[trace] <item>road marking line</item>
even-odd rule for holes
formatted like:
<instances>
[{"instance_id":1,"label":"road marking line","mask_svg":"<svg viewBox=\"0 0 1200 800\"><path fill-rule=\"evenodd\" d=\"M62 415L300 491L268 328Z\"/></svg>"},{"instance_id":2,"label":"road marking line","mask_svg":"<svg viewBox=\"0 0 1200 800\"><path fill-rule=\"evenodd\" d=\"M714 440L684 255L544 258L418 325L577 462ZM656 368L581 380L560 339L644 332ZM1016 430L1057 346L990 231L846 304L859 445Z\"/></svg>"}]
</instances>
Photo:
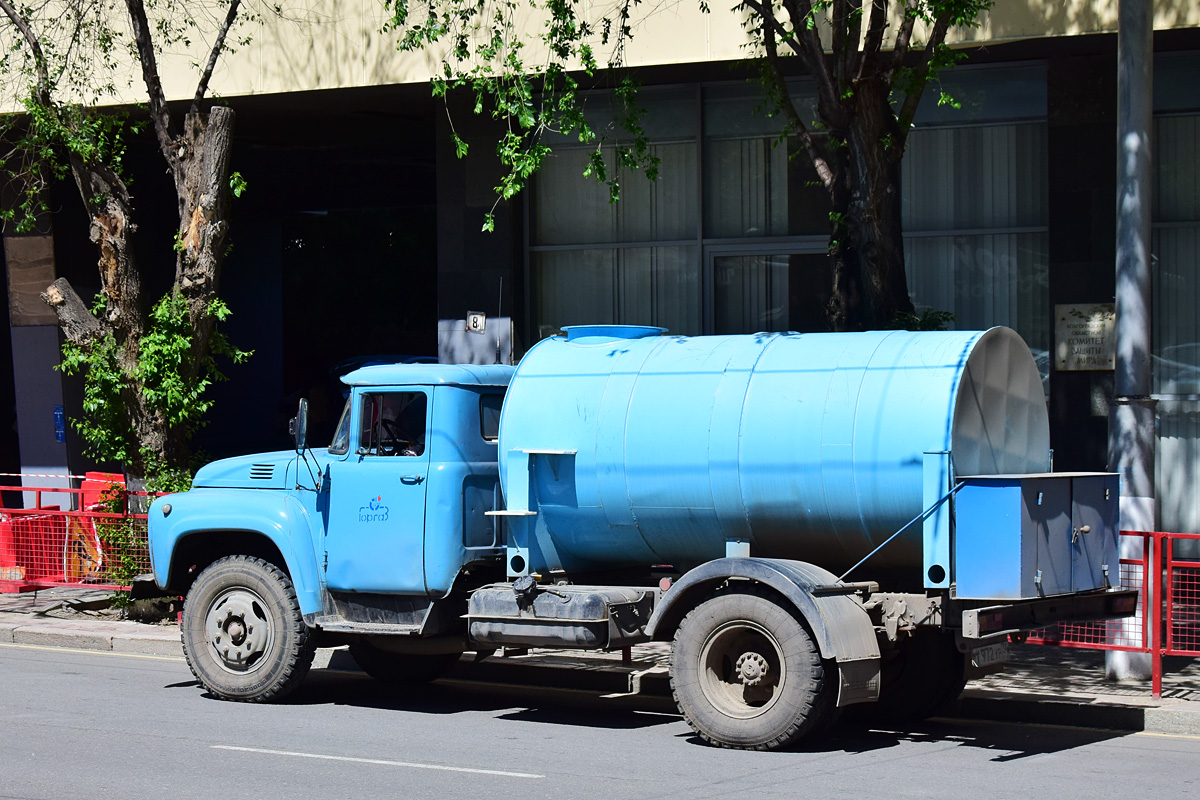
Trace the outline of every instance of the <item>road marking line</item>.
<instances>
[{"instance_id":1,"label":"road marking line","mask_svg":"<svg viewBox=\"0 0 1200 800\"><path fill-rule=\"evenodd\" d=\"M535 774L474 768L458 767L430 764L331 755L223 745L212 745L211 749L217 749L244 752L346 762L446 771L497 776L540 779L547 776Z\"/></svg>"},{"instance_id":2,"label":"road marking line","mask_svg":"<svg viewBox=\"0 0 1200 800\"><path fill-rule=\"evenodd\" d=\"M139 659L181 662L186 660L182 657L171 657L111 651L33 645L6 643L0 642L0 647L56 652L63 652L87 655L100 655Z\"/></svg>"}]
</instances>

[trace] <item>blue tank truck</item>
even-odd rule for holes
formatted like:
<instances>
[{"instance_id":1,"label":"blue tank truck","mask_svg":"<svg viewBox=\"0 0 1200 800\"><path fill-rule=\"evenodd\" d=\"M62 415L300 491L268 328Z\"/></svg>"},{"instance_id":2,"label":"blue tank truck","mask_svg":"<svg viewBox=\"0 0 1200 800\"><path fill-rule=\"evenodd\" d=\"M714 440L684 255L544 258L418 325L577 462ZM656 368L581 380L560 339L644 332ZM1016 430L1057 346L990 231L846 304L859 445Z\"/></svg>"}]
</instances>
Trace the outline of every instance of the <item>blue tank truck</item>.
<instances>
[{"instance_id":1,"label":"blue tank truck","mask_svg":"<svg viewBox=\"0 0 1200 800\"><path fill-rule=\"evenodd\" d=\"M1137 595L1117 588L1118 476L1052 472L1043 386L1028 348L1013 330L680 337L640 326L576 326L533 347L517 366L405 365L363 367L343 378L351 390L332 445L308 447L305 402L293 422L296 450L217 461L198 471L191 491L156 499L148 514L154 576L161 589L186 595L181 634L188 662L199 681L217 697L252 702L279 699L302 682L317 646L344 644L367 673L386 681L415 684L444 674L465 651L488 654L502 647L614 649L652 640L673 642L670 670L674 696L685 719L707 742L726 747L772 750L818 732L846 705L875 703L864 710L895 719L926 716L1004 658L1008 636L1053 623L1130 615Z\"/></svg>"}]
</instances>

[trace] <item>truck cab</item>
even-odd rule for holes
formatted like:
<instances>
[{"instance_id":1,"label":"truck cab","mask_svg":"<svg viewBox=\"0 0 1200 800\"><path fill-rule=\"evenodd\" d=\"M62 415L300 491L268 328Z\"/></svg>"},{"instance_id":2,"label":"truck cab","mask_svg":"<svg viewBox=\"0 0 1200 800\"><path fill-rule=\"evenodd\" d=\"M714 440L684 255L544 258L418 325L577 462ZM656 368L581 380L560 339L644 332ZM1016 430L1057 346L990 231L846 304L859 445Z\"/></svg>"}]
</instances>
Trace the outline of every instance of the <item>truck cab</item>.
<instances>
[{"instance_id":1,"label":"truck cab","mask_svg":"<svg viewBox=\"0 0 1200 800\"><path fill-rule=\"evenodd\" d=\"M200 469L189 492L157 499L149 511L149 540L156 583L169 592L187 595L183 635L190 663L204 683L230 699L266 699L289 689L299 661L309 660L319 639L331 644L350 641L364 648L372 635L408 634L427 643L457 626L435 613L437 601L451 595L464 572L503 575L503 548L498 518L487 513L502 507L497 461L500 408L513 368L502 366L400 364L363 367L343 377L350 390L332 441L326 448L300 445L294 450L219 460ZM462 652L462 641L453 639L433 647L455 655ZM292 665L281 681L277 654Z\"/></svg>"},{"instance_id":2,"label":"truck cab","mask_svg":"<svg viewBox=\"0 0 1200 800\"><path fill-rule=\"evenodd\" d=\"M499 559L501 553L495 520L485 512L501 507L497 460L500 409L510 367L486 368L398 365L365 367L346 376L351 392L327 453L321 490L316 497L322 536L324 589L334 592L398 594L443 597L450 592L461 569L469 563ZM462 536L426 536L426 531L461 531Z\"/></svg>"}]
</instances>

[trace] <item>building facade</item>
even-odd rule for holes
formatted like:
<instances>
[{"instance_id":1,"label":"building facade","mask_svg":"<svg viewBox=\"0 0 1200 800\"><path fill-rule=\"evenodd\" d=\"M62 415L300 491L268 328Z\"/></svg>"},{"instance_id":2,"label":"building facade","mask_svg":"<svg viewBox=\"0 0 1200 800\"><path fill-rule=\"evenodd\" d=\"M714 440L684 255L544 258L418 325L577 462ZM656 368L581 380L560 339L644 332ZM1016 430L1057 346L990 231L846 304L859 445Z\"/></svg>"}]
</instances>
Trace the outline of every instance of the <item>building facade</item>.
<instances>
[{"instance_id":1,"label":"building facade","mask_svg":"<svg viewBox=\"0 0 1200 800\"><path fill-rule=\"evenodd\" d=\"M338 368L355 359L438 354L482 360L513 357L566 323L658 324L680 334L822 330L832 279L827 257L828 209L805 159L779 138L780 122L765 115L751 68L739 62L737 33L691 13L674 18L663 12L648 23L631 58L660 177L622 176L622 200L610 205L605 189L580 177L588 151L564 137L528 192L498 209L495 233L480 231L499 172L490 122L472 117L462 98L450 101L458 130L473 143L471 157L456 159L444 108L429 97L427 67L400 62L374 39L374 16L341 21L367 44L356 50L325 28L292 63L269 54L290 49L268 29L257 62L242 54L227 67L225 96L238 115L234 162L250 186L235 208L234 244L221 289L234 313L225 330L238 345L256 352L218 391L212 422L197 440L213 457L288 444L282 426L298 396L314 397L314 428L333 423ZM941 77L962 108L939 106L930 91L917 116L903 165L901 186L908 286L916 307L951 312L959 330L1008 325L1025 337L1044 376L1057 470L1105 469L1111 369L1062 369L1055 347L1056 314L1064 307L1114 302L1116 183L1116 3L1054 3L1061 16L1038 16L1033 4L999 3L982 29L958 35L969 57ZM1196 318L1200 271L1200 18L1187 4L1157 4L1154 67L1154 392L1158 402L1158 514L1162 529L1200 532L1200 332ZM88 464L68 425L60 435L54 419L79 413L79 386L54 372L59 334L34 297L55 276L68 276L83 297L97 284L81 207L64 187L50 230L5 238L10 308L8 363L0 363L0 404L16 408L3 471L78 471ZM174 225L169 204L144 225L147 260ZM610 115L611 96L599 89L588 97L588 113L601 125ZM462 331L469 312L486 313L491 327L477 340ZM148 141L130 167L153 176L157 157ZM139 192L151 207L170 187L149 177ZM799 71L789 86L803 102L813 91Z\"/></svg>"}]
</instances>

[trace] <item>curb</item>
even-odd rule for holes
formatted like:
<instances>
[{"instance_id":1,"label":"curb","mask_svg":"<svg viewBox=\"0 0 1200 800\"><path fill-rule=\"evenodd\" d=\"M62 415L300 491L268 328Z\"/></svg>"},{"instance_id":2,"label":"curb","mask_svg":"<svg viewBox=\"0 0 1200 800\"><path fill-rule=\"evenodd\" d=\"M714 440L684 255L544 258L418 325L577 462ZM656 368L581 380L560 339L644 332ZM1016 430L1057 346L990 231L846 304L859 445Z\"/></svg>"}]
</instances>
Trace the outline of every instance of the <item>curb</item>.
<instances>
[{"instance_id":1,"label":"curb","mask_svg":"<svg viewBox=\"0 0 1200 800\"><path fill-rule=\"evenodd\" d=\"M1200 736L1200 703L1169 700L1157 705L1111 703L1092 698L1078 700L1041 698L1015 692L968 689L941 718L1061 726L1170 735ZM672 698L669 675L661 663L641 669L597 659L558 663L545 658L521 656L476 661L467 655L457 664L452 678L456 681L583 691L618 697L640 696L668 700ZM167 627L148 633L144 624L101 620L80 625L59 619L30 620L25 616L0 614L0 642L20 644L183 658L177 628ZM357 673L361 671L345 648L318 649L313 668Z\"/></svg>"},{"instance_id":2,"label":"curb","mask_svg":"<svg viewBox=\"0 0 1200 800\"><path fill-rule=\"evenodd\" d=\"M1162 710L1135 706L1098 702L1031 699L1020 695L1005 698L972 696L969 689L940 716L953 719L981 720L1137 732L1169 732L1156 730L1152 718L1147 712ZM1188 729L1179 732L1200 734L1200 712L1178 712L1190 715L1181 721Z\"/></svg>"},{"instance_id":3,"label":"curb","mask_svg":"<svg viewBox=\"0 0 1200 800\"><path fill-rule=\"evenodd\" d=\"M18 619L5 619L0 615L0 641L8 643L182 658L182 651L177 628L164 626L161 631L147 632L147 626L135 622L105 621L87 622L81 625L57 619L30 619L24 614Z\"/></svg>"}]
</instances>

